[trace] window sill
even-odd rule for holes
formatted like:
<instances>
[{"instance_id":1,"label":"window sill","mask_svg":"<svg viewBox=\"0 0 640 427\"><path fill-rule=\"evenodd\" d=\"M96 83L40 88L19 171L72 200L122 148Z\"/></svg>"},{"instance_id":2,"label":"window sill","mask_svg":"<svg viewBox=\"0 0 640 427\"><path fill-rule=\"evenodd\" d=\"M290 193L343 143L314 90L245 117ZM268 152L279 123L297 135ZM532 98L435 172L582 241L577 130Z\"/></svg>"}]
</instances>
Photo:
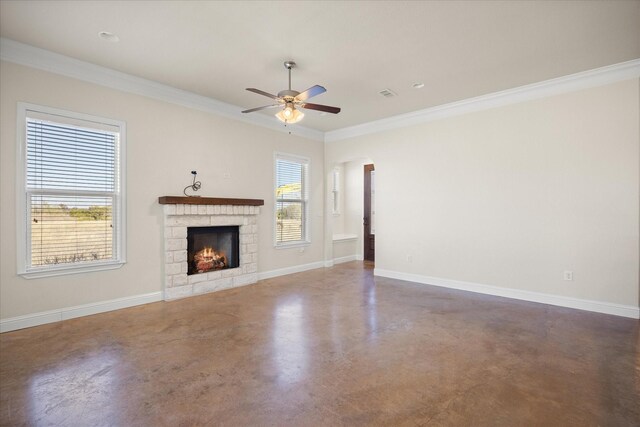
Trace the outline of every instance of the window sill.
<instances>
[{"instance_id":1,"label":"window sill","mask_svg":"<svg viewBox=\"0 0 640 427\"><path fill-rule=\"evenodd\" d=\"M23 272L19 272L18 275L27 279L33 279L51 277L64 275L85 273L117 269L123 266L126 263L123 261L116 261L112 262L108 262L97 264L96 262L89 265L77 266L66 266L31 269Z\"/></svg>"},{"instance_id":2,"label":"window sill","mask_svg":"<svg viewBox=\"0 0 640 427\"><path fill-rule=\"evenodd\" d=\"M298 242L282 244L278 244L274 245L275 250L276 249L286 249L295 248L306 247L311 245L311 242L307 241L303 241L305 242Z\"/></svg>"}]
</instances>

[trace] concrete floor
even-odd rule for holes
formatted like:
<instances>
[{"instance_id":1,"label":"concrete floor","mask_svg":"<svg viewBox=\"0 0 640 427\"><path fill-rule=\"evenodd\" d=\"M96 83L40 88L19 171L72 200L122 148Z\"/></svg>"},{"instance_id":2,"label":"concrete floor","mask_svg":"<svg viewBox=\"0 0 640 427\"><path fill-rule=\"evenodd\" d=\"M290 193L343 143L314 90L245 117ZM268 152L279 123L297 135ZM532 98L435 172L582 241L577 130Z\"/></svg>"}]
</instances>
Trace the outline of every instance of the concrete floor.
<instances>
[{"instance_id":1,"label":"concrete floor","mask_svg":"<svg viewBox=\"0 0 640 427\"><path fill-rule=\"evenodd\" d=\"M640 360L639 321L374 277L370 266L355 262L263 281L255 285L167 303L156 303L0 335L0 425L129 426L251 425L304 426L342 425L597 426L640 426Z\"/></svg>"}]
</instances>

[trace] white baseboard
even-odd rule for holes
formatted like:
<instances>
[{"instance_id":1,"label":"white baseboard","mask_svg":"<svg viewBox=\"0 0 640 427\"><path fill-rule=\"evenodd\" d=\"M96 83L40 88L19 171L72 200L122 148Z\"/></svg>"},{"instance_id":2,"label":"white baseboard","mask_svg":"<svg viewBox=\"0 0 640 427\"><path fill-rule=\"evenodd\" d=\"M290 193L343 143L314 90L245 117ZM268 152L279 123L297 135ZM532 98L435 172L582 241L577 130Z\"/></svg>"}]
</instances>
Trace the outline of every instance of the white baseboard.
<instances>
[{"instance_id":1,"label":"white baseboard","mask_svg":"<svg viewBox=\"0 0 640 427\"><path fill-rule=\"evenodd\" d=\"M357 256L355 254L353 255L352 255L336 258L333 259L333 265L357 260Z\"/></svg>"},{"instance_id":2,"label":"white baseboard","mask_svg":"<svg viewBox=\"0 0 640 427\"><path fill-rule=\"evenodd\" d=\"M640 307L631 306L599 301L587 300L564 296L534 292L510 288L506 288L468 282L433 277L375 268L374 275L424 284L461 290L490 295L558 306L637 319L640 319Z\"/></svg>"},{"instance_id":3,"label":"white baseboard","mask_svg":"<svg viewBox=\"0 0 640 427\"><path fill-rule=\"evenodd\" d=\"M155 302L162 301L163 296L161 291L152 293L128 297L71 307L19 316L0 320L0 333L7 332L84 316ZM258 280L262 280L289 274L325 267L325 262L321 261L312 263L300 265L258 273Z\"/></svg>"},{"instance_id":4,"label":"white baseboard","mask_svg":"<svg viewBox=\"0 0 640 427\"><path fill-rule=\"evenodd\" d=\"M640 319L640 308L636 307L605 302L580 299L569 297L480 284L426 276L375 268L374 275L419 283L485 294L559 306L637 319ZM162 291L145 294L37 313L0 320L0 333L81 317L149 303L162 301ZM325 267L327 263L334 263L347 262L361 259L358 255L339 258L335 260L326 262L322 261L258 273L258 279L262 280L289 274Z\"/></svg>"},{"instance_id":5,"label":"white baseboard","mask_svg":"<svg viewBox=\"0 0 640 427\"><path fill-rule=\"evenodd\" d=\"M0 333L61 321L79 317L101 313L134 306L155 302L162 301L162 292L151 293L115 299L111 300L42 312L0 320Z\"/></svg>"},{"instance_id":6,"label":"white baseboard","mask_svg":"<svg viewBox=\"0 0 640 427\"><path fill-rule=\"evenodd\" d=\"M262 280L276 277L305 271L325 267L325 260L316 262L305 264L288 267L280 269L272 270L258 273L258 280Z\"/></svg>"}]
</instances>

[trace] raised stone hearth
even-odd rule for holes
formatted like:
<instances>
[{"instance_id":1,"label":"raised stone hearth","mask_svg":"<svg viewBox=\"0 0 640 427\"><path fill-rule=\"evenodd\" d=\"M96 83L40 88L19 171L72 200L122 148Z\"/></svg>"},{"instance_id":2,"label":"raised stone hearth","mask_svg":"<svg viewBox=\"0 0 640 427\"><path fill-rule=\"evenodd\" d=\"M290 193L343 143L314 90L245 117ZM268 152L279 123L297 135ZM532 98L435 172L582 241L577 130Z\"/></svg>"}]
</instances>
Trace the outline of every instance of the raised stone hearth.
<instances>
[{"instance_id":1,"label":"raised stone hearth","mask_svg":"<svg viewBox=\"0 0 640 427\"><path fill-rule=\"evenodd\" d=\"M159 203L164 204L164 247L165 251L164 270L165 281L164 290L164 300L171 300L251 284L257 282L258 238L257 216L263 201L254 199L234 199L166 196L159 198ZM239 226L240 252L240 267L188 275L187 254L187 227L225 226L234 225Z\"/></svg>"}]
</instances>

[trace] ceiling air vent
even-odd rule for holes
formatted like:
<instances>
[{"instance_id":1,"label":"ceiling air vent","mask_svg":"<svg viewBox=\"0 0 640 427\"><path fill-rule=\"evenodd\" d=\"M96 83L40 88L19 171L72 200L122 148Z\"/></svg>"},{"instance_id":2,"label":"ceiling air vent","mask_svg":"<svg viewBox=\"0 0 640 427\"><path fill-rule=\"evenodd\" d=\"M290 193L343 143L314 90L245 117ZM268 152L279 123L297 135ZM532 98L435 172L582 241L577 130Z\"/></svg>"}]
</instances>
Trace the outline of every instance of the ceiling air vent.
<instances>
[{"instance_id":1,"label":"ceiling air vent","mask_svg":"<svg viewBox=\"0 0 640 427\"><path fill-rule=\"evenodd\" d=\"M387 88L380 91L378 93L384 97L389 98L397 96L397 94L391 90Z\"/></svg>"}]
</instances>

